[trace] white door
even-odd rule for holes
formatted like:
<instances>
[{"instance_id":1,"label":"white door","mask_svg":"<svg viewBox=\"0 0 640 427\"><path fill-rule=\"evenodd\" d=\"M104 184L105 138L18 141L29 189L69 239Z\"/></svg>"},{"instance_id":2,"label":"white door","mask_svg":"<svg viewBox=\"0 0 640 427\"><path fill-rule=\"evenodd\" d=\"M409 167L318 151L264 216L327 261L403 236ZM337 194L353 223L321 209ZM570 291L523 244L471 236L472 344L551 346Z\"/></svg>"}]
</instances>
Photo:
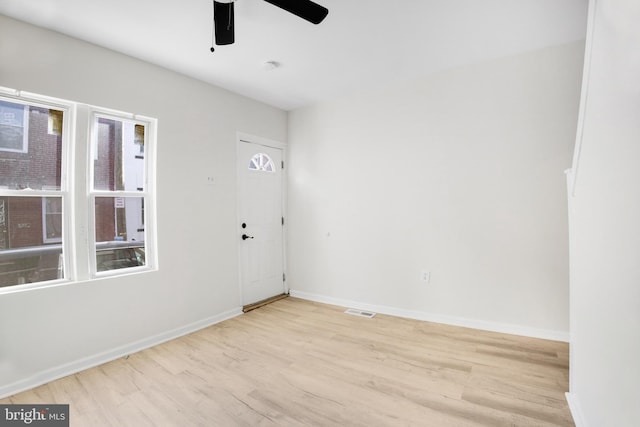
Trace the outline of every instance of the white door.
<instances>
[{"instance_id":1,"label":"white door","mask_svg":"<svg viewBox=\"0 0 640 427\"><path fill-rule=\"evenodd\" d=\"M284 293L283 232L282 189L282 149L262 145L239 141L238 153L239 207L238 237L240 241L240 269L243 305L251 304Z\"/></svg>"}]
</instances>

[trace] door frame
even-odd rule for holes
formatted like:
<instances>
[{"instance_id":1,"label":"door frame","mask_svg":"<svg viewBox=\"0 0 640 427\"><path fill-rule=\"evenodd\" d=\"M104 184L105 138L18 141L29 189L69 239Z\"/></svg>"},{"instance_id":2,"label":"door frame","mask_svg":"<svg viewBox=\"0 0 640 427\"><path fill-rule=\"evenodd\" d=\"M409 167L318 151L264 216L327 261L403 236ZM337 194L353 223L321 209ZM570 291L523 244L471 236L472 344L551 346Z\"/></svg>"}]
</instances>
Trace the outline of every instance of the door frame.
<instances>
[{"instance_id":1,"label":"door frame","mask_svg":"<svg viewBox=\"0 0 640 427\"><path fill-rule=\"evenodd\" d=\"M287 228L288 224L287 211L287 186L285 185L288 167L287 166L287 145L282 142L265 138L242 132L236 132L236 154L235 158L236 176L236 235L238 270L238 287L241 306L244 306L244 301L242 258L242 249L240 244L242 219L240 217L240 206L241 200L240 193L240 169L238 168L239 154L240 147L242 143L249 143L258 146L265 146L282 150L282 159L285 165L281 172L281 205L282 216L285 218L283 227L281 228L282 238L282 256L284 280L283 281L283 294L289 294L288 274L287 263Z\"/></svg>"}]
</instances>

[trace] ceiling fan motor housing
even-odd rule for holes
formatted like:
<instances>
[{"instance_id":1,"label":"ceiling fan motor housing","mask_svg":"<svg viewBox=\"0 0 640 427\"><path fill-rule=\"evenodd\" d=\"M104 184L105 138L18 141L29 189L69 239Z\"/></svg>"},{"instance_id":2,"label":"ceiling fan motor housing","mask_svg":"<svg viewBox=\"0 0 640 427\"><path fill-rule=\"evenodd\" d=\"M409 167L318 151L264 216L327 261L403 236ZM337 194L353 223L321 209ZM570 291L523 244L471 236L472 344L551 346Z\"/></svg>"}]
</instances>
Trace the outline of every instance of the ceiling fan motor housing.
<instances>
[{"instance_id":1,"label":"ceiling fan motor housing","mask_svg":"<svg viewBox=\"0 0 640 427\"><path fill-rule=\"evenodd\" d=\"M226 45L233 44L235 40L234 33L234 2L224 2L214 1L214 19L215 37L216 45Z\"/></svg>"},{"instance_id":2,"label":"ceiling fan motor housing","mask_svg":"<svg viewBox=\"0 0 640 427\"><path fill-rule=\"evenodd\" d=\"M214 0L214 18L215 40L215 45L226 45L233 44L235 40L234 35L234 4L235 0ZM328 13L328 9L310 0L265 0L265 1L314 24L318 24L324 20Z\"/></svg>"}]
</instances>

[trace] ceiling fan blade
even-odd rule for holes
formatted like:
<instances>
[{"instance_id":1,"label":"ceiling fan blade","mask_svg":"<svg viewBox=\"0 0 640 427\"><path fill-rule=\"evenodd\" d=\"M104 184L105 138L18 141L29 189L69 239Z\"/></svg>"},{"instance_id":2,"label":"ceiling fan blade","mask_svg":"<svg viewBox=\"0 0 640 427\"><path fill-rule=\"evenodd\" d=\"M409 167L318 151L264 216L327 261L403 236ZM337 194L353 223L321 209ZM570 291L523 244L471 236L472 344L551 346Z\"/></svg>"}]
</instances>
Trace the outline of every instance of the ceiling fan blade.
<instances>
[{"instance_id":1,"label":"ceiling fan blade","mask_svg":"<svg viewBox=\"0 0 640 427\"><path fill-rule=\"evenodd\" d=\"M215 37L216 45L228 45L234 43L234 2L225 3L214 1L214 17Z\"/></svg>"},{"instance_id":2,"label":"ceiling fan blade","mask_svg":"<svg viewBox=\"0 0 640 427\"><path fill-rule=\"evenodd\" d=\"M265 1L289 12L314 24L318 24L324 20L328 13L328 9L320 5L309 0L265 0Z\"/></svg>"}]
</instances>

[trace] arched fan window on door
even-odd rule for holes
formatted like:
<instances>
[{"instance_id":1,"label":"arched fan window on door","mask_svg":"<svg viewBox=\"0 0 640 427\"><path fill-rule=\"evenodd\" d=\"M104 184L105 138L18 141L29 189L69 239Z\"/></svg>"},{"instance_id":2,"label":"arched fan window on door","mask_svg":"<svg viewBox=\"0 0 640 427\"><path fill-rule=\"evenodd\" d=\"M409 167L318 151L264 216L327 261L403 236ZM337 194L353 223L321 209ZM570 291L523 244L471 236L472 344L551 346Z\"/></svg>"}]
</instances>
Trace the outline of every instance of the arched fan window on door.
<instances>
[{"instance_id":1,"label":"arched fan window on door","mask_svg":"<svg viewBox=\"0 0 640 427\"><path fill-rule=\"evenodd\" d=\"M249 170L252 170L268 172L276 172L274 163L270 157L266 154L262 153L259 153L254 155L251 159L249 163Z\"/></svg>"}]
</instances>

